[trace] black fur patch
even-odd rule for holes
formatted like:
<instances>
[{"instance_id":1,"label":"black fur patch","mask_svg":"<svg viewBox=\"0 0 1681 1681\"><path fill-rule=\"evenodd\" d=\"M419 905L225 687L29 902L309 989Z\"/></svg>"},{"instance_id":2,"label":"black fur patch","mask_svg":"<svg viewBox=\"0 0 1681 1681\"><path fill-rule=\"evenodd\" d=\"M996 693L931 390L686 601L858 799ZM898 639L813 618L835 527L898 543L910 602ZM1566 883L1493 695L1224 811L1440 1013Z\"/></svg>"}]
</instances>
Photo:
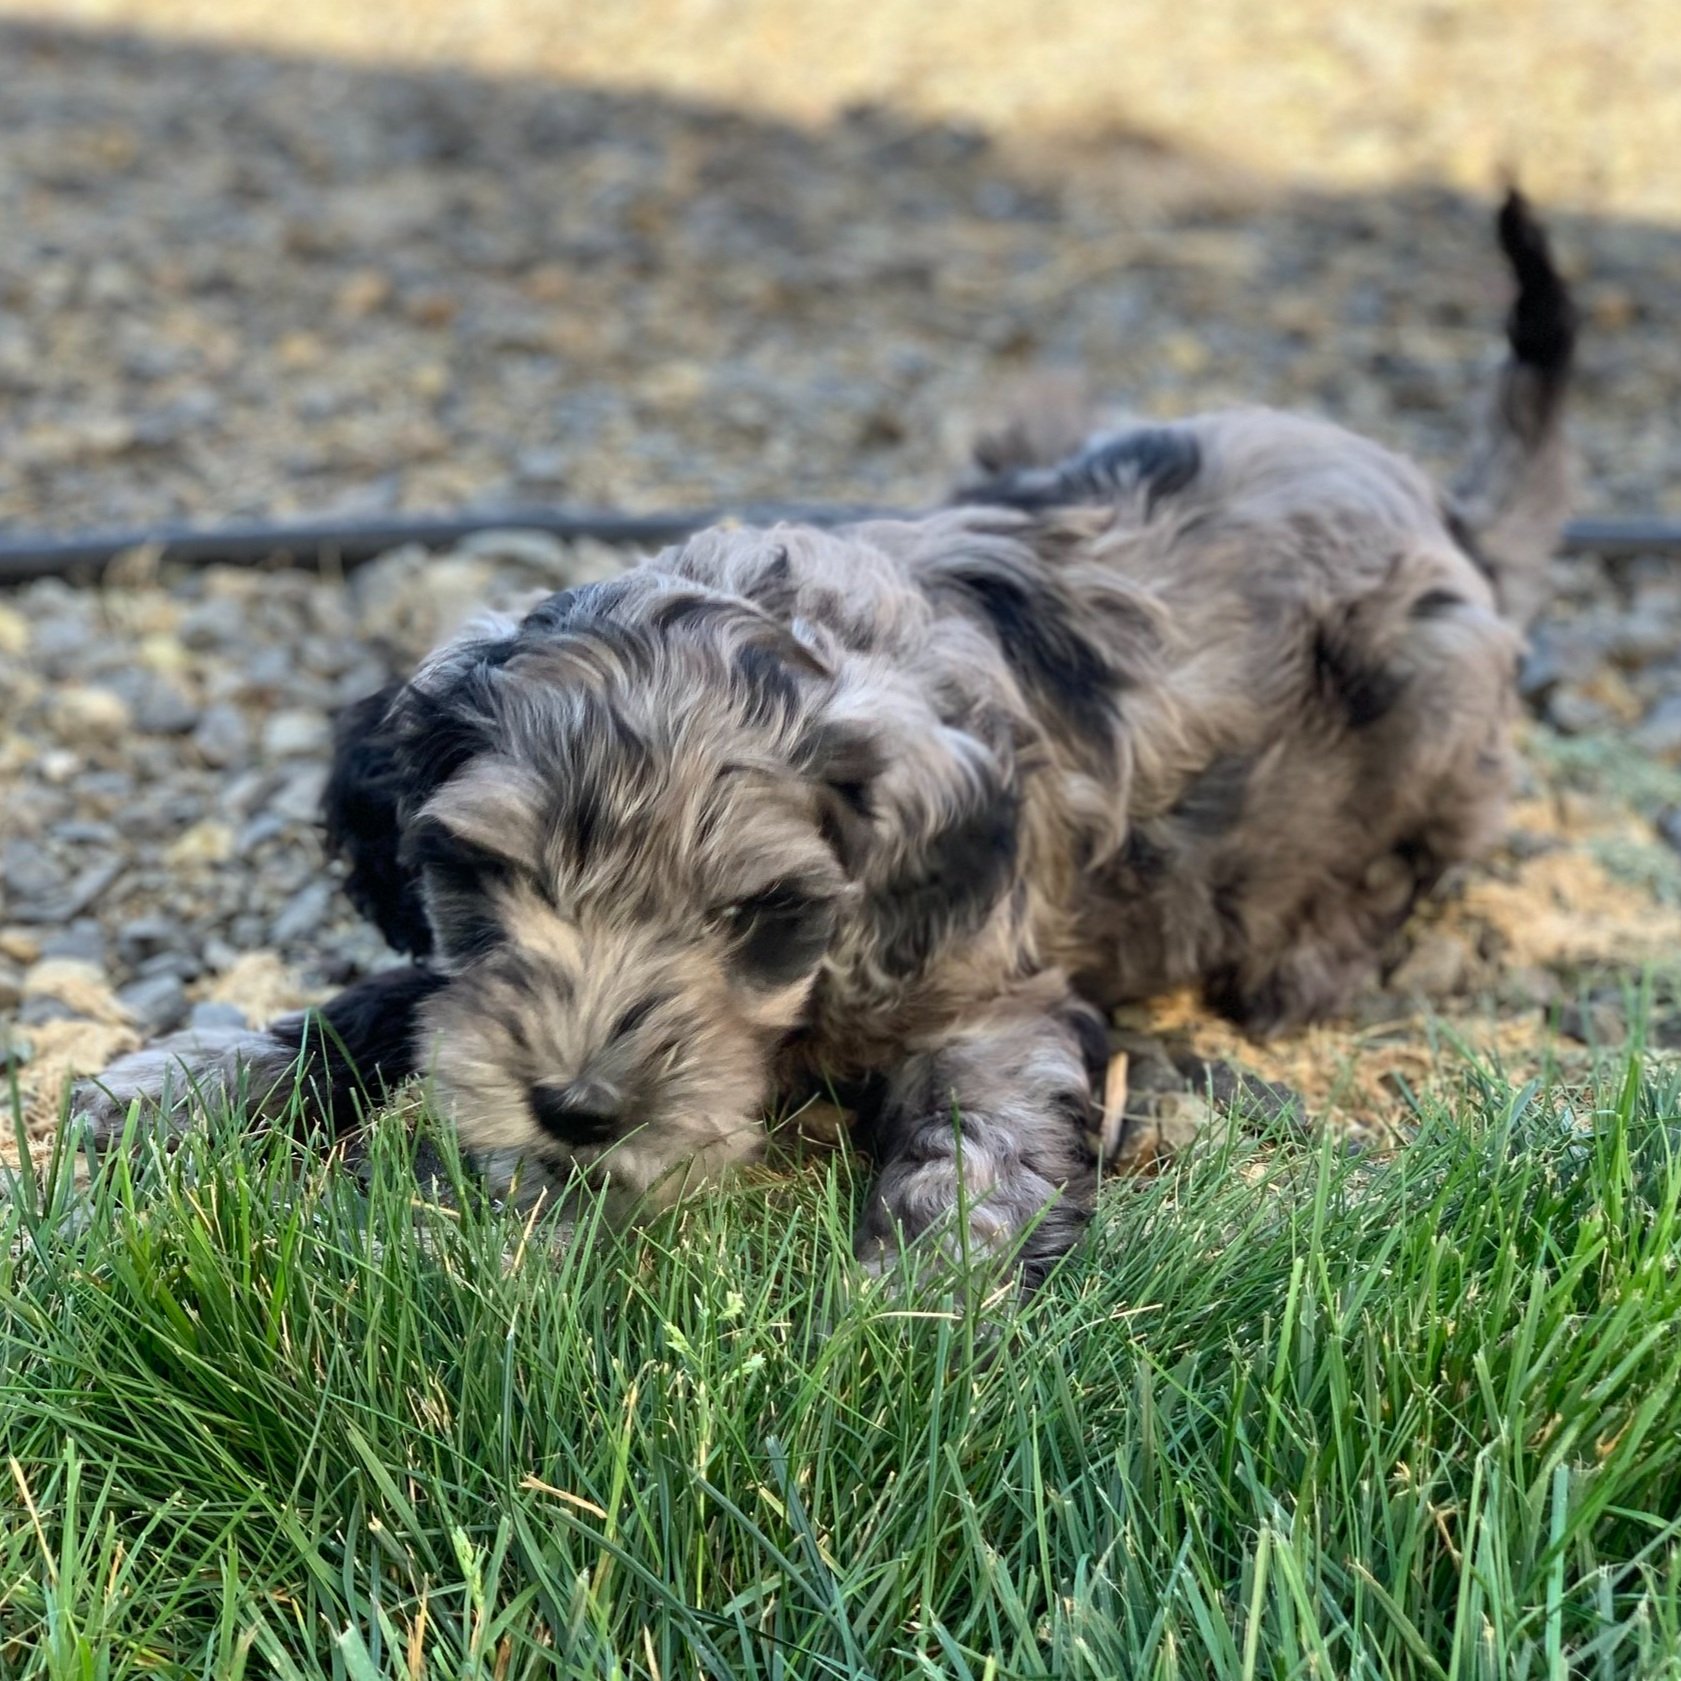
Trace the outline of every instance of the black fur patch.
<instances>
[{"instance_id":1,"label":"black fur patch","mask_svg":"<svg viewBox=\"0 0 1681 1681\"><path fill-rule=\"evenodd\" d=\"M1172 860L1172 853L1154 834L1142 826L1134 826L1129 832L1122 849L1121 860L1124 866L1133 873L1140 885L1152 884L1160 881Z\"/></svg>"},{"instance_id":2,"label":"black fur patch","mask_svg":"<svg viewBox=\"0 0 1681 1681\"><path fill-rule=\"evenodd\" d=\"M1518 283L1518 292L1506 321L1508 341L1516 361L1535 370L1553 394L1561 390L1573 360L1579 325L1579 311L1555 265L1546 232L1516 189L1509 192L1497 216L1498 240Z\"/></svg>"},{"instance_id":3,"label":"black fur patch","mask_svg":"<svg viewBox=\"0 0 1681 1681\"><path fill-rule=\"evenodd\" d=\"M1051 469L1026 468L1008 472L964 492L965 501L1008 506L1033 514L1065 506L1111 502L1136 489L1144 490L1146 517L1165 499L1183 492L1198 476L1202 463L1199 442L1188 428L1142 427L1099 441Z\"/></svg>"},{"instance_id":4,"label":"black fur patch","mask_svg":"<svg viewBox=\"0 0 1681 1681\"><path fill-rule=\"evenodd\" d=\"M1320 688L1328 702L1342 710L1350 727L1359 731L1380 722L1397 704L1406 687L1404 679L1388 669L1368 662L1361 651L1353 647L1346 636L1330 626L1320 625L1315 638L1313 656Z\"/></svg>"},{"instance_id":5,"label":"black fur patch","mask_svg":"<svg viewBox=\"0 0 1681 1681\"><path fill-rule=\"evenodd\" d=\"M1246 986L1238 966L1232 965L1215 970L1205 981L1204 999L1208 1006L1256 1038L1266 1037L1293 1016L1295 1001L1283 977L1275 971Z\"/></svg>"},{"instance_id":6,"label":"black fur patch","mask_svg":"<svg viewBox=\"0 0 1681 1681\"><path fill-rule=\"evenodd\" d=\"M1111 1052L1107 1024L1101 1012L1079 1000L1072 1000L1060 1014L1076 1043L1087 1075L1091 1094L1095 1099L1101 1099L1106 1083Z\"/></svg>"},{"instance_id":7,"label":"black fur patch","mask_svg":"<svg viewBox=\"0 0 1681 1681\"><path fill-rule=\"evenodd\" d=\"M349 863L344 889L357 910L376 925L393 948L422 958L431 951L432 937L415 874L399 866L400 804L405 788L397 731L390 718L392 704L404 686L393 684L345 708L336 718L333 763L324 792L322 815L327 851Z\"/></svg>"},{"instance_id":8,"label":"black fur patch","mask_svg":"<svg viewBox=\"0 0 1681 1681\"><path fill-rule=\"evenodd\" d=\"M530 610L521 622L521 632L552 633L566 629L586 608L595 586L579 586L554 592Z\"/></svg>"},{"instance_id":9,"label":"black fur patch","mask_svg":"<svg viewBox=\"0 0 1681 1681\"><path fill-rule=\"evenodd\" d=\"M1494 570L1482 548L1476 533L1466 520L1452 507L1444 507L1441 511L1441 516L1450 536L1461 551L1485 578L1493 578Z\"/></svg>"},{"instance_id":10,"label":"black fur patch","mask_svg":"<svg viewBox=\"0 0 1681 1681\"><path fill-rule=\"evenodd\" d=\"M732 907L726 912L725 925L732 944L732 966L755 986L782 987L813 971L827 949L835 929L835 908L830 901L809 896L798 882L781 883Z\"/></svg>"},{"instance_id":11,"label":"black fur patch","mask_svg":"<svg viewBox=\"0 0 1681 1681\"><path fill-rule=\"evenodd\" d=\"M1114 693L1126 680L1098 646L1076 628L1070 609L1052 588L1030 574L999 565L977 563L948 573L990 622L1011 669L1028 690L1061 713L1078 736L1109 750L1116 719Z\"/></svg>"},{"instance_id":12,"label":"black fur patch","mask_svg":"<svg viewBox=\"0 0 1681 1681\"><path fill-rule=\"evenodd\" d=\"M800 690L795 674L778 654L761 645L750 643L737 650L734 659L734 673L741 691L748 700L747 722L760 726L774 726L778 721L794 716L799 706Z\"/></svg>"},{"instance_id":13,"label":"black fur patch","mask_svg":"<svg viewBox=\"0 0 1681 1681\"><path fill-rule=\"evenodd\" d=\"M874 1154L871 1146L875 1143L887 1109L890 1087L887 1077L880 1073L871 1073L859 1077L816 1081L811 1096L827 1098L852 1115L853 1121L850 1136L854 1145L866 1154Z\"/></svg>"},{"instance_id":14,"label":"black fur patch","mask_svg":"<svg viewBox=\"0 0 1681 1681\"><path fill-rule=\"evenodd\" d=\"M1014 794L1000 789L984 804L962 815L936 837L906 875L880 889L872 906L881 933L881 963L888 972L905 978L922 972L949 941L973 934L1010 885L1017 857L1019 807Z\"/></svg>"},{"instance_id":15,"label":"black fur patch","mask_svg":"<svg viewBox=\"0 0 1681 1681\"><path fill-rule=\"evenodd\" d=\"M1119 489L1142 486L1146 493L1146 512L1152 513L1161 500L1185 491L1201 471L1201 448L1194 434L1185 428L1140 428L1102 443L1081 454L1062 474L1065 485L1076 494L1070 500L1107 500Z\"/></svg>"},{"instance_id":16,"label":"black fur patch","mask_svg":"<svg viewBox=\"0 0 1681 1681\"><path fill-rule=\"evenodd\" d=\"M300 1074L337 1132L346 1131L389 1090L420 1070L416 1058L417 1014L423 1003L450 984L449 978L418 966L383 971L357 982L325 1004L279 1022L270 1031L280 1042L305 1053Z\"/></svg>"},{"instance_id":17,"label":"black fur patch","mask_svg":"<svg viewBox=\"0 0 1681 1681\"><path fill-rule=\"evenodd\" d=\"M478 643L447 682L423 689L411 685L400 698L395 715L401 728L401 764L405 776L404 809L413 812L470 760L489 750L494 744L497 715L495 700L496 674L523 646L517 636Z\"/></svg>"}]
</instances>

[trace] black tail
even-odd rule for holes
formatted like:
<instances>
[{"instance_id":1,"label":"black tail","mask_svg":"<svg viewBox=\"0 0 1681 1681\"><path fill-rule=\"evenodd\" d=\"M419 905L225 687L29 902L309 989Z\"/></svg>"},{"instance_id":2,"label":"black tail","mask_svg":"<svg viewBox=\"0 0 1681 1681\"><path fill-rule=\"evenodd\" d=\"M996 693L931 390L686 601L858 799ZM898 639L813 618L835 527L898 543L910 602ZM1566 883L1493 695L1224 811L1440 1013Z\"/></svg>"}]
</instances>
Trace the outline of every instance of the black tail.
<instances>
[{"instance_id":1,"label":"black tail","mask_svg":"<svg viewBox=\"0 0 1681 1681\"><path fill-rule=\"evenodd\" d=\"M1520 627L1529 624L1547 601L1549 561L1570 508L1572 472L1562 419L1575 355L1579 315L1568 288L1553 262L1548 236L1520 192L1509 191L1497 217L1497 238L1517 283L1517 293L1505 323L1509 349L1475 445L1453 489L1452 513L1467 545L1493 581L1503 613Z\"/></svg>"}]
</instances>

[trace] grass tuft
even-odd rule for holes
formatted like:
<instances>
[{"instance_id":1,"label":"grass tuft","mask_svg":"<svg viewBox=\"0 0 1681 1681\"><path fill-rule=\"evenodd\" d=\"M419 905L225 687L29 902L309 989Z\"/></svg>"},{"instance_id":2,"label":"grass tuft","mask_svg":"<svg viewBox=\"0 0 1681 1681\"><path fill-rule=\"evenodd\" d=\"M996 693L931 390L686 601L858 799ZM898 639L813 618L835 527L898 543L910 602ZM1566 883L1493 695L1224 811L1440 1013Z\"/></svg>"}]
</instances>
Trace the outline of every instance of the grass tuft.
<instances>
[{"instance_id":1,"label":"grass tuft","mask_svg":"<svg viewBox=\"0 0 1681 1681\"><path fill-rule=\"evenodd\" d=\"M1607 1064L1590 1105L1476 1070L1455 1106L1424 1104L1417 1141L1384 1162L1232 1133L1150 1180L1116 1184L1091 1239L1038 1298L989 1331L934 1300L860 1285L848 1260L857 1188L845 1161L698 1199L632 1239L589 1224L568 1241L489 1206L462 1175L451 1208L416 1193L410 1138L390 1123L375 1132L365 1184L328 1151L222 1120L169 1155L143 1149L76 1192L67 1155L33 1163L0 1209L0 1673L10 1677L824 1677L1651 1677L1681 1674L1681 1119L1674 1075Z\"/></svg>"}]
</instances>

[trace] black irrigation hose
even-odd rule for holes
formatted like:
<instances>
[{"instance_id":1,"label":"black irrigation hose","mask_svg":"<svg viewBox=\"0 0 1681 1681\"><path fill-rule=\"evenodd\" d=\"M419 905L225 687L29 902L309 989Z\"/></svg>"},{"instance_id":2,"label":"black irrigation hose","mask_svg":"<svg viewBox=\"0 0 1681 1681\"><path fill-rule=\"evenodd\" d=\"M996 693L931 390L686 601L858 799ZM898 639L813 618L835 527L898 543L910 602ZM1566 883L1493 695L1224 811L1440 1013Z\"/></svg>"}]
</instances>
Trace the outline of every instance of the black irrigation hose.
<instances>
[{"instance_id":1,"label":"black irrigation hose","mask_svg":"<svg viewBox=\"0 0 1681 1681\"><path fill-rule=\"evenodd\" d=\"M441 517L396 517L366 520L325 519L212 527L172 526L60 538L43 535L0 537L0 587L51 577L94 575L122 555L146 550L160 560L189 565L262 565L282 562L306 568L329 566L349 570L403 544L442 549L489 530L539 531L563 540L590 539L633 547L649 547L676 541L726 516L752 524L792 521L830 525L884 511L857 507L772 504L665 514L631 515L546 508L528 508ZM1641 554L1681 554L1681 521L1646 518L1621 519L1587 518L1569 524L1562 540L1563 551L1619 559Z\"/></svg>"}]
</instances>

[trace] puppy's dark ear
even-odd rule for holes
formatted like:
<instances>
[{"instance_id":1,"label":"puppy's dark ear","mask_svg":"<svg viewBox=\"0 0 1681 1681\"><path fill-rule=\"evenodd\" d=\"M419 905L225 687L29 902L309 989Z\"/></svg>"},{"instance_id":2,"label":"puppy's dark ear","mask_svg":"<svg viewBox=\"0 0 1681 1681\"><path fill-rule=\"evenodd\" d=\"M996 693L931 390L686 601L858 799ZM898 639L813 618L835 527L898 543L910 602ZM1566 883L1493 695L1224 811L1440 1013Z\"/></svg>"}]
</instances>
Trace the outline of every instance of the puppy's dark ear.
<instances>
[{"instance_id":1,"label":"puppy's dark ear","mask_svg":"<svg viewBox=\"0 0 1681 1681\"><path fill-rule=\"evenodd\" d=\"M823 832L848 874L858 874L872 837L874 806L872 788L884 765L881 750L873 736L860 725L823 721L808 733L800 749L801 764L816 784Z\"/></svg>"},{"instance_id":2,"label":"puppy's dark ear","mask_svg":"<svg viewBox=\"0 0 1681 1681\"><path fill-rule=\"evenodd\" d=\"M431 951L432 935L421 898L418 872L400 863L401 805L404 783L394 705L405 685L396 682L345 708L336 718L333 763L323 796L323 824L328 853L345 859L349 868L344 888L357 910L375 924L393 948L422 958Z\"/></svg>"}]
</instances>

